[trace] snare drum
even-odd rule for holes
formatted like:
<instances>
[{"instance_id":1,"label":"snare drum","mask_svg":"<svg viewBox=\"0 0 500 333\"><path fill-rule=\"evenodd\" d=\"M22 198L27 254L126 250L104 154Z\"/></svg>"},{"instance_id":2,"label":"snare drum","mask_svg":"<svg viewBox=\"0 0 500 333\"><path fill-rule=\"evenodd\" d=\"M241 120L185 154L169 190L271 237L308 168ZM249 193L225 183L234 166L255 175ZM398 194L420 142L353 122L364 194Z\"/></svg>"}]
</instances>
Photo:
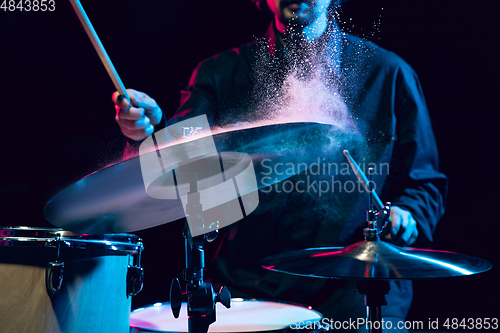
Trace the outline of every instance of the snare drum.
<instances>
[{"instance_id":1,"label":"snare drum","mask_svg":"<svg viewBox=\"0 0 500 333\"><path fill-rule=\"evenodd\" d=\"M288 331L299 328L321 331L320 325L322 317L320 313L307 307L275 302L252 300L232 299L230 309L226 308L219 303L216 304L216 322L210 325L209 332L243 332ZM170 303L158 303L148 307L137 309L132 312L130 321L131 333L150 332L188 332L187 306L183 302L179 318L175 319L172 313Z\"/></svg>"},{"instance_id":2,"label":"snare drum","mask_svg":"<svg viewBox=\"0 0 500 333\"><path fill-rule=\"evenodd\" d=\"M142 249L142 243L137 236L128 234L113 234L101 235L75 234L61 229L21 227L0 227L0 323L2 332L79 333L101 332L112 333L128 332L131 303L131 296L142 288L142 268L133 265L134 258L140 266L140 253Z\"/></svg>"}]
</instances>

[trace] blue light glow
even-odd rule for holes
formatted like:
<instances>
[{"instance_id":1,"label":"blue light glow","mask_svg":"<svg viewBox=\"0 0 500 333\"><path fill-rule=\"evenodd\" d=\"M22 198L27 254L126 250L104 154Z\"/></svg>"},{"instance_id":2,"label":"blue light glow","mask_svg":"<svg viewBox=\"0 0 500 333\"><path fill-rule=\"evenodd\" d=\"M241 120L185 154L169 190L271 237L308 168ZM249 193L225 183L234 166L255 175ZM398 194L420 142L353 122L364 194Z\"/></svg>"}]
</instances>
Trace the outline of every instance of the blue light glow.
<instances>
[{"instance_id":1,"label":"blue light glow","mask_svg":"<svg viewBox=\"0 0 500 333\"><path fill-rule=\"evenodd\" d=\"M451 269L457 272L461 273L465 275L469 275L474 274L474 273L470 271L451 264L447 263L441 261L428 258L411 254L402 252L400 252L400 254L417 258L443 266Z\"/></svg>"}]
</instances>

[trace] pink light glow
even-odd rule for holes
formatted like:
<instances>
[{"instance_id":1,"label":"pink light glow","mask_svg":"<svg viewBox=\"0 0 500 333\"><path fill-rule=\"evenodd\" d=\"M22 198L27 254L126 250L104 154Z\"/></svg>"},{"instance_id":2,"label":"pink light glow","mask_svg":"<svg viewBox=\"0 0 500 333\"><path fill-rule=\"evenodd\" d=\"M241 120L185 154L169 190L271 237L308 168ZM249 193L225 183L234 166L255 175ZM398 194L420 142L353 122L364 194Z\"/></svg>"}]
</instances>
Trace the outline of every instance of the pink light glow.
<instances>
[{"instance_id":1,"label":"pink light glow","mask_svg":"<svg viewBox=\"0 0 500 333\"><path fill-rule=\"evenodd\" d=\"M316 257L331 256L342 253L344 251L340 250L338 251L334 251L330 252L320 253L312 255L310 256L312 257Z\"/></svg>"}]
</instances>

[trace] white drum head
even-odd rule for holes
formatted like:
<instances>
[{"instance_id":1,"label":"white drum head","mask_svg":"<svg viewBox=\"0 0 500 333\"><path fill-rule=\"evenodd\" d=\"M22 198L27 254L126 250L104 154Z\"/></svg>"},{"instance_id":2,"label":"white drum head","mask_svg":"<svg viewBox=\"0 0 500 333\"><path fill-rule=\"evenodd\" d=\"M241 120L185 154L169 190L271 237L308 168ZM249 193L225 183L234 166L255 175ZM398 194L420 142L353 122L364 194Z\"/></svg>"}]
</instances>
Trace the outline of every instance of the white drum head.
<instances>
[{"instance_id":1,"label":"white drum head","mask_svg":"<svg viewBox=\"0 0 500 333\"><path fill-rule=\"evenodd\" d=\"M216 322L210 325L209 332L259 332L286 329L293 325L292 328L299 323L306 325L309 323L319 322L323 317L320 313L309 308L305 307L282 303L252 300L232 299L231 308L227 309L218 302L216 306ZM169 302L165 303L158 303L150 307L137 309L132 312L130 321L131 327L148 331L159 332L187 332L188 323L187 314L187 306L183 302L179 318L174 319Z\"/></svg>"}]
</instances>

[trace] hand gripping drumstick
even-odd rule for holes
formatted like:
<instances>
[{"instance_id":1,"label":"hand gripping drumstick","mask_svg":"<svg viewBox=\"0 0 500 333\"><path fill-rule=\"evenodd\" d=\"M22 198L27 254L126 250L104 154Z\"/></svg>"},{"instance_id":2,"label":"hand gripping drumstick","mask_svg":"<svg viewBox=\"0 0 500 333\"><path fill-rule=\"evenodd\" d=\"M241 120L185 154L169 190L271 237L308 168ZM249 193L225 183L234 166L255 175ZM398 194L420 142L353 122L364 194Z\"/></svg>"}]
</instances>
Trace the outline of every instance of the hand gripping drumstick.
<instances>
[{"instance_id":1,"label":"hand gripping drumstick","mask_svg":"<svg viewBox=\"0 0 500 333\"><path fill-rule=\"evenodd\" d=\"M108 55L101 42L86 13L83 8L79 0L69 0L79 19L92 43L101 60L107 71L115 87L120 94L129 101L130 99L125 87Z\"/></svg>"},{"instance_id":2,"label":"hand gripping drumstick","mask_svg":"<svg viewBox=\"0 0 500 333\"><path fill-rule=\"evenodd\" d=\"M351 156L348 150L343 150L343 152L352 168L360 183L362 183L366 191L369 192L369 188L370 188L369 182L366 176L362 170L359 166L354 160ZM373 196L374 204L377 210L381 210L385 207L384 206L382 202L377 193L376 193L374 189L372 192Z\"/></svg>"}]
</instances>

